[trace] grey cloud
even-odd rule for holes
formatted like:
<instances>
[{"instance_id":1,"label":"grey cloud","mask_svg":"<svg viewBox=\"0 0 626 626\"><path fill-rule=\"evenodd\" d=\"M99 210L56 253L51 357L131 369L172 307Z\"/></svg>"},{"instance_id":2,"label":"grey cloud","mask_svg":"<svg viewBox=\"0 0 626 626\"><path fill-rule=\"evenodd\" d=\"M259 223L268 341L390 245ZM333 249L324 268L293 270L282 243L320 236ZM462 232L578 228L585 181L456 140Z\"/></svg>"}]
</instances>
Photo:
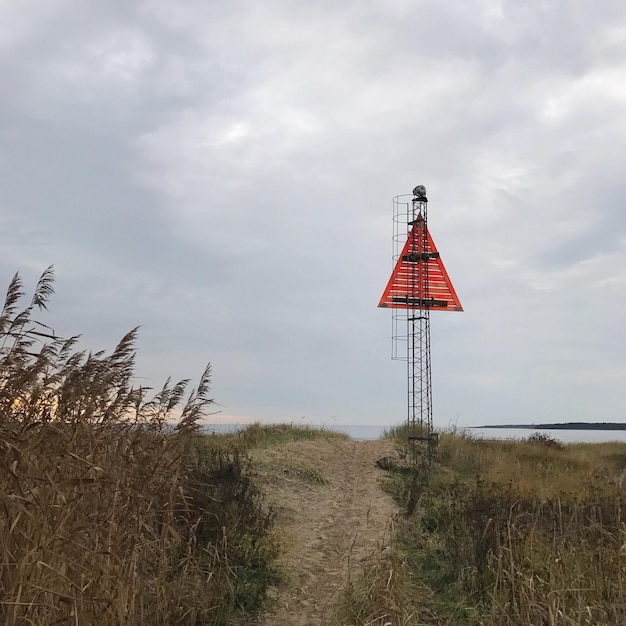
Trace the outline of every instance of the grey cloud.
<instances>
[{"instance_id":1,"label":"grey cloud","mask_svg":"<svg viewBox=\"0 0 626 626\"><path fill-rule=\"evenodd\" d=\"M31 279L50 262L57 266L58 284L50 318L60 329L85 333L83 341L93 348L108 347L133 325L142 324L138 373L157 384L168 376L194 376L208 359L214 363L215 396L231 415L393 423L405 416L403 365L389 361L389 312L375 308L391 268L391 197L425 183L431 202L429 226L467 312L433 317L433 357L436 419L445 424L459 415L467 423L548 419L620 419L619 373L626 367L618 347L624 292L625 232L621 162L624 143L621 25L626 21L621 3L528 6L513 2L423 3L418 8L404 1L336 4L168 2L84 4L67 0L35 13L12 8L11 27L0 28L2 92L0 99L0 218L15 236L0 253L0 264L7 279L19 268Z\"/></svg>"}]
</instances>

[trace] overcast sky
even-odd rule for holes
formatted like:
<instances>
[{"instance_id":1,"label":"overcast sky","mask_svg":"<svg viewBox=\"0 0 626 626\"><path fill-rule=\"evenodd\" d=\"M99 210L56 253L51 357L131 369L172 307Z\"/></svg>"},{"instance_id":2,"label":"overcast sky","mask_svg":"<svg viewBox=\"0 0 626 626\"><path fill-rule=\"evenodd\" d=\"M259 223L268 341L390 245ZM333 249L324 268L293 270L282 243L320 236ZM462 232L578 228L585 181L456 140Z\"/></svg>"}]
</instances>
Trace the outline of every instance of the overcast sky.
<instances>
[{"instance_id":1,"label":"overcast sky","mask_svg":"<svg viewBox=\"0 0 626 626\"><path fill-rule=\"evenodd\" d=\"M376 307L392 269L392 198L422 184L428 188L429 228L466 312L432 314L433 405L436 426L553 421L620 421L625 418L626 370L626 4L621 0L548 0L530 3L507 0L222 1L210 0L0 0L0 223L4 234L0 254L2 290L18 270L30 290L48 264L56 266L56 294L43 320L64 337L81 332L83 348L110 350L129 329L141 325L136 382L159 387L167 377L197 379L208 361L213 367L213 394L225 418L346 424L396 424L406 418L406 365L391 359L391 311Z\"/></svg>"}]
</instances>

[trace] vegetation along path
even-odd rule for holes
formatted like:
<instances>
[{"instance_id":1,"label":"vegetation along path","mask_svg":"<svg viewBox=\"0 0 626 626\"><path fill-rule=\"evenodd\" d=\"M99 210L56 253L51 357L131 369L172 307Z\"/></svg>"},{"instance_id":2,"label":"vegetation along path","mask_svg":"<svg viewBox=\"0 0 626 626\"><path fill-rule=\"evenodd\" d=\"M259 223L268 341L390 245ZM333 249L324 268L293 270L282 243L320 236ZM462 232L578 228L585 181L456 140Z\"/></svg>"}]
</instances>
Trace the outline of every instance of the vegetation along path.
<instances>
[{"instance_id":1,"label":"vegetation along path","mask_svg":"<svg viewBox=\"0 0 626 626\"><path fill-rule=\"evenodd\" d=\"M389 440L361 441L336 439L291 442L279 447L256 451L255 455L264 475L268 500L277 513L277 526L286 538L286 547L282 559L285 581L275 592L275 599L263 621L265 625L312 626L332 623L337 605L349 584L360 576L362 568L386 550L386 545L390 539L391 524L397 509L391 497L382 491L379 481L383 473L376 461L392 453L393 443Z\"/></svg>"}]
</instances>

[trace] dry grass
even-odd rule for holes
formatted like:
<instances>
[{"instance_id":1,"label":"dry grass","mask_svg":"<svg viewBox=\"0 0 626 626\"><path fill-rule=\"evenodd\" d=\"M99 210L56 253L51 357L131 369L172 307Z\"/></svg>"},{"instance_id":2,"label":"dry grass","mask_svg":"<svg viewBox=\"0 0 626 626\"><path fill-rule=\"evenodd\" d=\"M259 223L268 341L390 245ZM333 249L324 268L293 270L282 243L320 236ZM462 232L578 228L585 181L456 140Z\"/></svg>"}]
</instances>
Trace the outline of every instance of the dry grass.
<instances>
[{"instance_id":1,"label":"dry grass","mask_svg":"<svg viewBox=\"0 0 626 626\"><path fill-rule=\"evenodd\" d=\"M206 369L196 390L186 393L187 380L174 385L169 382L150 399L147 389L132 386L135 330L124 337L112 354L75 352L76 339L61 340L33 318L34 312L45 308L53 287L51 269L45 271L27 308L17 308L24 295L18 275L11 282L0 320L0 623L9 626L20 624L181 625L225 624L236 612L257 610L272 579L276 545L271 536L272 514L265 509L248 461L237 449L225 448L197 434L197 422L212 402L208 396L210 369Z\"/></svg>"},{"instance_id":2,"label":"dry grass","mask_svg":"<svg viewBox=\"0 0 626 626\"><path fill-rule=\"evenodd\" d=\"M562 493L573 493L579 491L581 486L599 476L606 476L609 481L619 479L626 466L626 446L618 442L591 444L562 444L555 440L534 434L524 440L485 440L454 433L445 433L441 436L438 454L439 463L465 476L480 476L484 482L502 485L514 484L521 493L541 498L557 497Z\"/></svg>"},{"instance_id":3,"label":"dry grass","mask_svg":"<svg viewBox=\"0 0 626 626\"><path fill-rule=\"evenodd\" d=\"M391 485L408 512L401 542L410 566L433 591L433 623L500 625L545 625L626 624L626 528L623 510L626 504L623 486L626 446L620 443L563 445L547 438L534 436L525 441L484 441L448 432L441 439L437 464L432 470L396 473Z\"/></svg>"},{"instance_id":4,"label":"dry grass","mask_svg":"<svg viewBox=\"0 0 626 626\"><path fill-rule=\"evenodd\" d=\"M336 623L345 626L408 626L419 623L419 618L426 611L422 598L429 591L412 576L398 546L395 536L395 529L391 528L389 538L380 544L377 551L365 562L357 573L350 572L347 587L337 609Z\"/></svg>"}]
</instances>

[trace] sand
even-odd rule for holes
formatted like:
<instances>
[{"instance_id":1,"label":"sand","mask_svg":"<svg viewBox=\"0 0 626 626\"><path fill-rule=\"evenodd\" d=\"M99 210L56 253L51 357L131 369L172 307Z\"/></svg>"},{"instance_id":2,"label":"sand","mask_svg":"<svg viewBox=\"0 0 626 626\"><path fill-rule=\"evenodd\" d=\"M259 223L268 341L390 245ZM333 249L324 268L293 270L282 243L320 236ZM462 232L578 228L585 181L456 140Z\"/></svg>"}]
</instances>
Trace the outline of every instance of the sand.
<instances>
[{"instance_id":1,"label":"sand","mask_svg":"<svg viewBox=\"0 0 626 626\"><path fill-rule=\"evenodd\" d=\"M283 583L272 591L268 610L259 623L265 626L326 626L331 623L336 604L351 579L355 580L363 566L388 545L391 521L398 510L391 498L381 490L380 481L383 472L376 464L377 459L393 455L393 444L387 440L365 441L341 440L294 442L254 453L260 465L268 502L277 512L276 527L287 547L280 560L285 575Z\"/></svg>"}]
</instances>

